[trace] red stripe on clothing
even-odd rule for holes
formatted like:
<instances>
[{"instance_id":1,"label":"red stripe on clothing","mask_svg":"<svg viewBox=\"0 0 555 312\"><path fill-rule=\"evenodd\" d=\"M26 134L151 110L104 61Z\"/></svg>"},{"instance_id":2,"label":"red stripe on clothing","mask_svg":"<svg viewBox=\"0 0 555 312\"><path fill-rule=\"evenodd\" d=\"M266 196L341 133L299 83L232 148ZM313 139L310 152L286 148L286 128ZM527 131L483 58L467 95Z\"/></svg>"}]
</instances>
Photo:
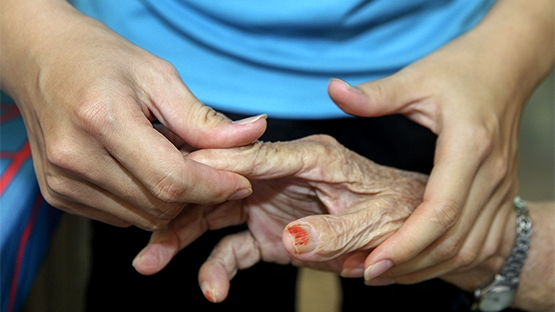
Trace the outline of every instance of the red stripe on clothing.
<instances>
[{"instance_id":1,"label":"red stripe on clothing","mask_svg":"<svg viewBox=\"0 0 555 312\"><path fill-rule=\"evenodd\" d=\"M41 194L39 194L36 199L30 218L22 234L17 253L15 265L13 273L9 296L9 301L8 305L7 312L13 311L14 306L17 293L17 289L19 278L19 274L23 260L24 255L27 244L32 232L36 219L41 206L44 200Z\"/></svg>"},{"instance_id":2,"label":"red stripe on clothing","mask_svg":"<svg viewBox=\"0 0 555 312\"><path fill-rule=\"evenodd\" d=\"M2 175L0 179L0 196L2 196L9 185L15 177L20 169L23 165L27 159L31 158L31 152L28 140L19 151L13 156L13 160L5 171Z\"/></svg>"},{"instance_id":3,"label":"red stripe on clothing","mask_svg":"<svg viewBox=\"0 0 555 312\"><path fill-rule=\"evenodd\" d=\"M18 108L15 106L11 107L10 107L7 112L2 114L0 117L0 123L3 123L8 121L19 117L20 116L20 112Z\"/></svg>"}]
</instances>

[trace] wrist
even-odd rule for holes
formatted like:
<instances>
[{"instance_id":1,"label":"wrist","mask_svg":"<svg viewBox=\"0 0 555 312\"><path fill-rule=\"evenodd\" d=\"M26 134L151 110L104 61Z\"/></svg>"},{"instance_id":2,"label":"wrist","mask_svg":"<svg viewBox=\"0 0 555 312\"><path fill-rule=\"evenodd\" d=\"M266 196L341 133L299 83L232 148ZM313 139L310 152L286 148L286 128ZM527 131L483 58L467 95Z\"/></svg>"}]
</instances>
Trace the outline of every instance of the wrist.
<instances>
[{"instance_id":1,"label":"wrist","mask_svg":"<svg viewBox=\"0 0 555 312\"><path fill-rule=\"evenodd\" d=\"M516 238L512 246L511 251L502 269L495 275L494 280L484 287L479 287L474 291L475 299L474 308L483 311L501 311L510 306L515 302L516 294L520 284L520 276L526 261L532 237L532 222L526 204L517 196L514 200L514 206L516 213Z\"/></svg>"}]
</instances>

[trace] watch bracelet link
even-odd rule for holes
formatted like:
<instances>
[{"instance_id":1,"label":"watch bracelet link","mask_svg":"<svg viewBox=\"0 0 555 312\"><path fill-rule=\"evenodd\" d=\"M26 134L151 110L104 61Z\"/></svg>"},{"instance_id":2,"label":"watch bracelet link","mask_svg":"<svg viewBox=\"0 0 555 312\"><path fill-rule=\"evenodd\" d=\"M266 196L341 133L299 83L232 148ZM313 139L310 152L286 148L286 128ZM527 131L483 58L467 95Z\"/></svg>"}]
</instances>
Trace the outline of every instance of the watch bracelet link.
<instances>
[{"instance_id":1,"label":"watch bracelet link","mask_svg":"<svg viewBox=\"0 0 555 312\"><path fill-rule=\"evenodd\" d=\"M516 292L520 281L519 277L526 258L531 241L532 235L532 222L525 202L519 196L515 196L513 203L513 206L516 212L516 235L515 242L505 265L501 271L496 275L495 279L490 285L483 289L476 289L474 293L475 300L471 307L471 311L480 311L478 307L482 296L486 290L502 280L504 284L508 285Z\"/></svg>"},{"instance_id":2,"label":"watch bracelet link","mask_svg":"<svg viewBox=\"0 0 555 312\"><path fill-rule=\"evenodd\" d=\"M530 244L532 235L532 222L525 202L518 196L516 196L513 203L515 209L517 214L516 219L516 231L517 233L514 245L511 251L511 253L503 269L500 273L501 275L505 276L510 283L517 286L519 282L519 276L525 261Z\"/></svg>"}]
</instances>

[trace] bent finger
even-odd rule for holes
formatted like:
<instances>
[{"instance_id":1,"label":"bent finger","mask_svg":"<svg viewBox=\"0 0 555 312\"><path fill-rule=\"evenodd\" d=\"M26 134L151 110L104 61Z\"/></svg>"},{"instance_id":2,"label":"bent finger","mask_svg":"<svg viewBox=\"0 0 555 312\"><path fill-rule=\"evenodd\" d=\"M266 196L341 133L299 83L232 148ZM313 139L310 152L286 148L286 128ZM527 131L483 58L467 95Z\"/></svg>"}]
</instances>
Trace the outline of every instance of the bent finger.
<instances>
[{"instance_id":1,"label":"bent finger","mask_svg":"<svg viewBox=\"0 0 555 312\"><path fill-rule=\"evenodd\" d=\"M156 94L156 98L151 97L147 105L156 118L170 130L186 142L198 148L231 147L246 145L255 141L263 134L266 128L266 115L262 114L237 121L232 121L224 115L201 103L190 91L177 75L172 79L153 79L153 83L147 86L152 94Z\"/></svg>"},{"instance_id":2,"label":"bent finger","mask_svg":"<svg viewBox=\"0 0 555 312\"><path fill-rule=\"evenodd\" d=\"M164 229L153 233L147 246L137 255L133 261L133 265L138 272L145 275L150 275L158 272L164 268L178 252L186 247L207 231L219 229L240 224L244 222L245 214L241 212L240 201L231 201L218 205L210 206L194 205L190 205L184 208L182 212Z\"/></svg>"},{"instance_id":3,"label":"bent finger","mask_svg":"<svg viewBox=\"0 0 555 312\"><path fill-rule=\"evenodd\" d=\"M162 201L177 203L189 203L212 204L225 201L235 194L237 199L249 195L251 187L247 179L235 173L219 171L185 158L181 152L159 132L155 129L143 115L142 117L131 117L127 120L115 125L116 130L104 139L107 151L124 166L132 176L142 183L155 197ZM171 213L170 219L176 215L175 211Z\"/></svg>"},{"instance_id":4,"label":"bent finger","mask_svg":"<svg viewBox=\"0 0 555 312\"><path fill-rule=\"evenodd\" d=\"M208 300L214 302L222 302L227 296L229 291L231 279L235 276L238 270L250 267L261 260L261 255L258 249L256 241L249 231L242 232L227 236L218 243L207 260L201 267L199 271L199 284L203 293Z\"/></svg>"}]
</instances>

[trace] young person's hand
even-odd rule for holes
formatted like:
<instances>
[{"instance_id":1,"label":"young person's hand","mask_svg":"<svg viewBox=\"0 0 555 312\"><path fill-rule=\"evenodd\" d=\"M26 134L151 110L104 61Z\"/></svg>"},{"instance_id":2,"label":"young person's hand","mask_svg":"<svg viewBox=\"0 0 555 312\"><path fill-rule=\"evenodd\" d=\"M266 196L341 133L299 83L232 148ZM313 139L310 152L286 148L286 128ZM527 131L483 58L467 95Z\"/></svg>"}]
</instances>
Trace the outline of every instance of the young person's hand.
<instances>
[{"instance_id":1,"label":"young person's hand","mask_svg":"<svg viewBox=\"0 0 555 312\"><path fill-rule=\"evenodd\" d=\"M135 225L148 230L162 229L181 211L186 203L211 204L244 197L251 193L251 185L247 179L235 173L217 170L185 158L175 144L188 144L198 148L240 146L256 141L265 130L265 119L261 116L238 122L232 121L199 102L189 90L171 65L127 41L100 23L81 14L65 1L5 1L1 3L1 86L16 102L24 119L32 151L35 169L42 193L49 203L61 209L119 226ZM159 122L162 133L152 125L154 121Z\"/></svg>"}]
</instances>

